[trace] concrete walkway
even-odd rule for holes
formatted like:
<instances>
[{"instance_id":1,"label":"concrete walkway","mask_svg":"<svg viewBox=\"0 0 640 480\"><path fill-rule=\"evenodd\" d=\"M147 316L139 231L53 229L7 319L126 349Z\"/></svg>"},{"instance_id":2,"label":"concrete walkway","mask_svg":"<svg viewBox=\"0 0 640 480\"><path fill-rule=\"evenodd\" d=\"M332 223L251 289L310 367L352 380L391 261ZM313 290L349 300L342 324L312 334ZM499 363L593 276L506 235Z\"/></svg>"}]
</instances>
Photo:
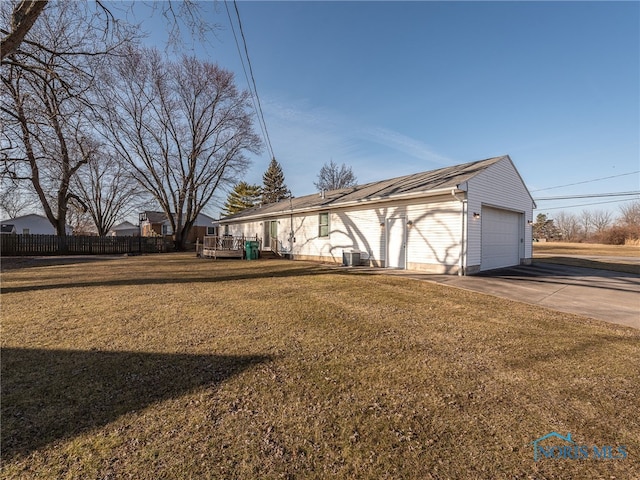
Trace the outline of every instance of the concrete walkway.
<instances>
[{"instance_id":1,"label":"concrete walkway","mask_svg":"<svg viewBox=\"0 0 640 480\"><path fill-rule=\"evenodd\" d=\"M538 262L531 266L522 266L492 271L475 276L436 275L402 270L378 269L370 269L371 272L395 275L447 285L536 305L632 327L640 329L640 279L637 275L611 271Z\"/></svg>"}]
</instances>

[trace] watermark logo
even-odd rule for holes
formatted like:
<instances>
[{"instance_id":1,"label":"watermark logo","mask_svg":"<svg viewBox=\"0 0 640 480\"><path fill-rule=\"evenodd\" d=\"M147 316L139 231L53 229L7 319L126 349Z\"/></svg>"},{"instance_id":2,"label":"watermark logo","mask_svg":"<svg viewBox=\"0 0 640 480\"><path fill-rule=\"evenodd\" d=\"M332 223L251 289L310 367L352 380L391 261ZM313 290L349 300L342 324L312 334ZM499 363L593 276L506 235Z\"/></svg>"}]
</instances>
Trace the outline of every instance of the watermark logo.
<instances>
[{"instance_id":1,"label":"watermark logo","mask_svg":"<svg viewBox=\"0 0 640 480\"><path fill-rule=\"evenodd\" d=\"M603 446L578 444L572 438L570 433L564 436L556 432L551 432L531 442L533 446L534 452L533 456L535 462L544 459L564 459L573 460L584 459L607 460L621 460L627 458L627 451L626 446L622 445L613 446L609 445L601 445ZM548 440L551 438L558 439L554 441Z\"/></svg>"}]
</instances>

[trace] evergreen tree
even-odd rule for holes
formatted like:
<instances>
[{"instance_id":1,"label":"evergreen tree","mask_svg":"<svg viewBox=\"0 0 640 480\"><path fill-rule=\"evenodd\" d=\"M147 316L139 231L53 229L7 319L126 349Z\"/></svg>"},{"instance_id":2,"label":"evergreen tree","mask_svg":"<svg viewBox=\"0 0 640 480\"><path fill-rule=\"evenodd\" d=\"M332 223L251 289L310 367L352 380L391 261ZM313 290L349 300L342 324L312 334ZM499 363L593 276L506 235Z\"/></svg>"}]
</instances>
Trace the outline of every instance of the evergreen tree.
<instances>
[{"instance_id":1,"label":"evergreen tree","mask_svg":"<svg viewBox=\"0 0 640 480\"><path fill-rule=\"evenodd\" d=\"M263 176L262 200L263 204L274 203L289 197L289 191L284 182L284 175L280 164L273 158Z\"/></svg>"},{"instance_id":2,"label":"evergreen tree","mask_svg":"<svg viewBox=\"0 0 640 480\"><path fill-rule=\"evenodd\" d=\"M226 202L224 206L224 215L231 215L252 207L258 204L262 193L260 186L248 184L249 183L243 181L235 185L234 189L229 194Z\"/></svg>"}]
</instances>

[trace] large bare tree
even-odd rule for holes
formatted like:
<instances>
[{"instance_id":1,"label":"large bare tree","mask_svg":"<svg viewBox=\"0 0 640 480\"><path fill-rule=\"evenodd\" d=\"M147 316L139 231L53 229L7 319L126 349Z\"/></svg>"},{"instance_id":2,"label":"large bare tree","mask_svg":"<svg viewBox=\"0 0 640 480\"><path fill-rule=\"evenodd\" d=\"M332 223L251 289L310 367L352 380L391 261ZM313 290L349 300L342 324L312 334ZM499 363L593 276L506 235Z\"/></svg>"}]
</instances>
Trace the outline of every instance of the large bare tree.
<instances>
[{"instance_id":1,"label":"large bare tree","mask_svg":"<svg viewBox=\"0 0 640 480\"><path fill-rule=\"evenodd\" d=\"M234 184L248 166L247 152L259 153L260 139L253 131L249 92L237 90L233 74L214 64L185 56L178 61L168 61L157 49L131 49L109 76L106 72L103 79L111 88L102 89L106 115L104 119L105 137L111 139L116 150L142 188L152 195L169 219L174 235L176 250L184 249L186 240L197 216L212 200L219 188Z\"/></svg>"},{"instance_id":2,"label":"large bare tree","mask_svg":"<svg viewBox=\"0 0 640 480\"><path fill-rule=\"evenodd\" d=\"M89 159L83 146L93 134L92 119L87 115L93 110L93 101L90 94L95 85L95 73L103 63L116 54L121 46L132 39L132 33L125 28L103 29L104 11L91 4L72 2L54 2L45 9L18 48L2 61L1 72L3 93L1 103L3 129L0 135L2 174L15 180L30 182L41 204L45 214L59 235L64 235L68 203L75 196L71 186L73 179Z\"/></svg>"},{"instance_id":3,"label":"large bare tree","mask_svg":"<svg viewBox=\"0 0 640 480\"><path fill-rule=\"evenodd\" d=\"M323 165L318 175L318 181L313 183L319 191L328 190L334 190L344 188L351 187L357 184L357 180L351 168L345 164L339 165L332 160L330 162Z\"/></svg>"},{"instance_id":4,"label":"large bare tree","mask_svg":"<svg viewBox=\"0 0 640 480\"><path fill-rule=\"evenodd\" d=\"M87 165L77 173L73 181L72 188L76 195L75 204L90 217L99 236L105 236L116 222L123 219L137 208L142 199L140 188L134 178L130 175L126 166L116 154L110 151L103 145L88 141L82 145L84 155L89 159Z\"/></svg>"},{"instance_id":5,"label":"large bare tree","mask_svg":"<svg viewBox=\"0 0 640 480\"><path fill-rule=\"evenodd\" d=\"M0 41L0 63L16 52L19 48L45 10L52 4L56 6L61 3L79 0L59 0L52 2L45 0L4 0L0 3L3 20L0 26L0 33L2 37ZM148 4L153 6L154 13L159 10L167 22L168 44L176 46L181 43L181 36L185 27L190 31L191 35L203 41L209 32L215 30L216 26L207 21L198 0L190 0L155 2L150 0ZM108 33L111 25L117 21L113 12L103 2L96 0L94 4L101 12L104 21L93 26L104 33Z\"/></svg>"}]
</instances>

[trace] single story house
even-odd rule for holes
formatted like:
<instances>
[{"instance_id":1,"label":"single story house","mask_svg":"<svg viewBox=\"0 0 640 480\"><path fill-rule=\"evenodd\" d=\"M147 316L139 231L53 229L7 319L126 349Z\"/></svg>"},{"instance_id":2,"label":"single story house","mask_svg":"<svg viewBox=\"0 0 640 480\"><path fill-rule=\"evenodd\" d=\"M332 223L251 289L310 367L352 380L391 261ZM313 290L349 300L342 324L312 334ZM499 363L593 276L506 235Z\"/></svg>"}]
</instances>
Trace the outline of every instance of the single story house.
<instances>
[{"instance_id":1,"label":"single story house","mask_svg":"<svg viewBox=\"0 0 640 480\"><path fill-rule=\"evenodd\" d=\"M532 215L535 204L527 188L509 156L502 156L488 159L302 197L285 199L276 203L257 206L223 218L219 222L224 233L233 236L260 237L262 249L270 249L294 259L342 263L345 252L359 252L361 261L371 266L465 275L503 267L530 263L532 255Z\"/></svg>"},{"instance_id":2,"label":"single story house","mask_svg":"<svg viewBox=\"0 0 640 480\"><path fill-rule=\"evenodd\" d=\"M131 222L125 221L112 227L107 234L107 236L139 236L140 232L140 228L138 226L134 225Z\"/></svg>"},{"instance_id":3,"label":"single story house","mask_svg":"<svg viewBox=\"0 0 640 480\"><path fill-rule=\"evenodd\" d=\"M29 234L50 235L56 235L56 230L48 219L47 217L37 214L30 214L18 217L1 221L0 223L14 225L15 233L25 235ZM72 235L73 230L71 226L68 225L65 227L66 235Z\"/></svg>"},{"instance_id":4,"label":"single story house","mask_svg":"<svg viewBox=\"0 0 640 480\"><path fill-rule=\"evenodd\" d=\"M172 236L173 233L169 219L164 212L152 211L146 211L139 214L140 228L140 235L144 237L155 236ZM196 238L202 241L205 235L215 235L217 232L217 221L206 214L200 213L197 217L186 242L196 242Z\"/></svg>"}]
</instances>

